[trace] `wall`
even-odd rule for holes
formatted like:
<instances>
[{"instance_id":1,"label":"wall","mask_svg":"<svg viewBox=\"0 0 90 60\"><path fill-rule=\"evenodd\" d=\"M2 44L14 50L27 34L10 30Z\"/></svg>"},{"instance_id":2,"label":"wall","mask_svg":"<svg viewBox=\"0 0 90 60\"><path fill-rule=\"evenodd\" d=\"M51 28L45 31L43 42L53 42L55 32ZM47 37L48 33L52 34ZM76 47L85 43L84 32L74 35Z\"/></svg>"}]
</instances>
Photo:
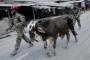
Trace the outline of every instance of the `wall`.
<instances>
[{"instance_id":1,"label":"wall","mask_svg":"<svg viewBox=\"0 0 90 60\"><path fill-rule=\"evenodd\" d=\"M2 18L4 19L0 21L0 35L5 33L6 31L5 30L9 27L8 22L8 18Z\"/></svg>"}]
</instances>

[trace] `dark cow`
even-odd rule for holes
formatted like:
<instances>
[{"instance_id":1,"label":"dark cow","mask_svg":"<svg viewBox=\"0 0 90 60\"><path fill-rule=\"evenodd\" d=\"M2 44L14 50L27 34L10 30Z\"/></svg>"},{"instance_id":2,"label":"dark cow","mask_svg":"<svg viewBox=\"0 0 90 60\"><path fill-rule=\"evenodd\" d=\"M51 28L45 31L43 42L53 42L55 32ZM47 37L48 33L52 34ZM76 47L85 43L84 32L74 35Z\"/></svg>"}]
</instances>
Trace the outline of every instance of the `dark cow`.
<instances>
[{"instance_id":1,"label":"dark cow","mask_svg":"<svg viewBox=\"0 0 90 60\"><path fill-rule=\"evenodd\" d=\"M68 44L70 36L69 32L71 29L72 32L75 36L76 39L75 31L74 30L73 23L72 19L64 17L59 16L57 17L52 19L40 20L39 20L35 22L36 24L37 25L33 25L35 26L31 28L31 25L30 28L30 32L29 30L30 38L34 38L34 36L33 32L35 32L41 36L42 36L42 38L44 42L44 47L46 50L48 46L47 45L49 44L51 47L53 44L53 54L55 55L56 54L55 51L56 46L56 42L58 35L63 38L66 34L67 38L67 43L66 48L68 45ZM47 55L50 56L50 52L47 52ZM34 24L34 21L32 21L33 22ZM76 40L77 42L77 39ZM49 42L50 43L48 43L48 42Z\"/></svg>"}]
</instances>

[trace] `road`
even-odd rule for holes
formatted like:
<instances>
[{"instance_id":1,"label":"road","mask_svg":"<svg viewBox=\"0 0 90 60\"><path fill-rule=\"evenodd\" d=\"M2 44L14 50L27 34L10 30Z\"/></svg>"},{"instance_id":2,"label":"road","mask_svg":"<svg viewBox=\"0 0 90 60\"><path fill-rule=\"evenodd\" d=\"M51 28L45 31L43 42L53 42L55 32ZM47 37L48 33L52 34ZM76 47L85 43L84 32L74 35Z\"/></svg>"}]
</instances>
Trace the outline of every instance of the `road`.
<instances>
[{"instance_id":1,"label":"road","mask_svg":"<svg viewBox=\"0 0 90 60\"><path fill-rule=\"evenodd\" d=\"M6 37L8 38L0 39L0 60L90 60L90 11L85 12L84 14L82 14L80 18L82 26L81 29L80 29L76 23L75 28L78 33L78 38L77 36L78 40L78 43L75 43L74 37L73 37L71 33L71 35L69 44L67 49L64 48L66 43L66 37L62 40L59 38L58 37L57 43L56 54L57 52L56 56L52 57L49 57L51 58L45 56L45 53L43 47L43 43L40 41L39 43L35 42L33 47L29 48L28 49L28 44L22 40L22 42L19 50L17 55L15 56L10 56L10 54L13 50L14 48L16 35L15 32L9 33L13 36Z\"/></svg>"}]
</instances>

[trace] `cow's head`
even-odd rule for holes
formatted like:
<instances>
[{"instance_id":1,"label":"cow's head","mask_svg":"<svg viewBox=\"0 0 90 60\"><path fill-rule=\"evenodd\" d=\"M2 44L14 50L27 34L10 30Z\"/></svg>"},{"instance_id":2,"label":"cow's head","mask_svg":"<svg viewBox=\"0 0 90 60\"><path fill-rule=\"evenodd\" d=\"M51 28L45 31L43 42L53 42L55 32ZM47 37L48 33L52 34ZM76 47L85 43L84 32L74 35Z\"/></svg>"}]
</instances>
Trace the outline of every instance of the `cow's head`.
<instances>
[{"instance_id":1,"label":"cow's head","mask_svg":"<svg viewBox=\"0 0 90 60\"><path fill-rule=\"evenodd\" d=\"M28 27L27 30L28 30L30 39L33 41L35 37L37 29L36 28L37 24L41 23L40 24L44 21L42 20L34 20L30 21L30 22L27 27Z\"/></svg>"},{"instance_id":2,"label":"cow's head","mask_svg":"<svg viewBox=\"0 0 90 60\"><path fill-rule=\"evenodd\" d=\"M37 31L41 33L45 33L46 31L46 29L50 21L48 20L40 20L42 21L38 21L36 25L37 27Z\"/></svg>"},{"instance_id":3,"label":"cow's head","mask_svg":"<svg viewBox=\"0 0 90 60\"><path fill-rule=\"evenodd\" d=\"M35 33L35 29L36 23L39 21L37 20L33 20L29 22L31 23L28 24L28 28L29 36L32 41L34 41Z\"/></svg>"},{"instance_id":4,"label":"cow's head","mask_svg":"<svg viewBox=\"0 0 90 60\"><path fill-rule=\"evenodd\" d=\"M29 32L29 35L31 40L33 41L35 37L36 33L37 35L36 31L37 31L41 33L45 33L45 29L47 25L49 22L48 20L33 20L32 22L31 20L29 24L28 25L29 30L28 28Z\"/></svg>"},{"instance_id":5,"label":"cow's head","mask_svg":"<svg viewBox=\"0 0 90 60\"><path fill-rule=\"evenodd\" d=\"M35 28L37 21L33 20L34 21L30 21L30 23L28 25L29 31L31 31Z\"/></svg>"}]
</instances>

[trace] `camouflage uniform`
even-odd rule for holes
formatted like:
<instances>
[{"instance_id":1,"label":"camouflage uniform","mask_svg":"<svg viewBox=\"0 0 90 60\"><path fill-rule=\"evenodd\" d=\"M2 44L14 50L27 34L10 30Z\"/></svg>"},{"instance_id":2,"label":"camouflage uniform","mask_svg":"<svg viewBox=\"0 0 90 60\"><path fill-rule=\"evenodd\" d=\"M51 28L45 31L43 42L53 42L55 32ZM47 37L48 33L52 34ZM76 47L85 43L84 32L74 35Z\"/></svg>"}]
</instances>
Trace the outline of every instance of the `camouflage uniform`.
<instances>
[{"instance_id":1,"label":"camouflage uniform","mask_svg":"<svg viewBox=\"0 0 90 60\"><path fill-rule=\"evenodd\" d=\"M80 8L76 7L75 6L72 12L72 13L74 16L74 17L76 20L79 26L80 27L81 27L80 20L79 18L81 14L81 12Z\"/></svg>"},{"instance_id":2,"label":"camouflage uniform","mask_svg":"<svg viewBox=\"0 0 90 60\"><path fill-rule=\"evenodd\" d=\"M10 26L13 31L14 29L17 33L16 43L14 51L10 54L12 55L16 55L17 53L18 48L19 49L21 41L21 39L24 39L28 44L29 42L30 47L31 46L33 45L30 40L26 37L23 31L24 29L25 17L22 15L16 12L14 15L13 14L10 20L11 20L11 26Z\"/></svg>"}]
</instances>

